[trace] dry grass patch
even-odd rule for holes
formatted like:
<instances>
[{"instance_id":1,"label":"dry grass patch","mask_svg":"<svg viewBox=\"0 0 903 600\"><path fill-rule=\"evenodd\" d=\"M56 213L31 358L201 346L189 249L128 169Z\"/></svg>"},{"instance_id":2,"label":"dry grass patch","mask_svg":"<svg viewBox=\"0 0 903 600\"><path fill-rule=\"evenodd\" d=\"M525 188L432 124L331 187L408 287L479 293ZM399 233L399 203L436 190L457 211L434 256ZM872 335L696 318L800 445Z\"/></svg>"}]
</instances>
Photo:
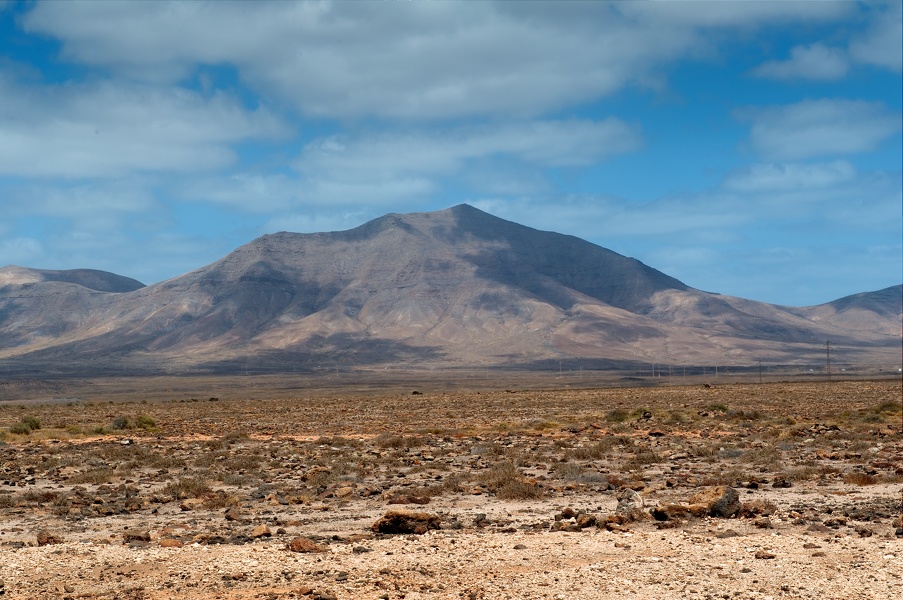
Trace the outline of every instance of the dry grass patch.
<instances>
[{"instance_id":1,"label":"dry grass patch","mask_svg":"<svg viewBox=\"0 0 903 600\"><path fill-rule=\"evenodd\" d=\"M541 498L543 494L537 483L524 477L514 464L508 461L495 464L479 476L479 482L483 484L500 499L507 500L520 500Z\"/></svg>"},{"instance_id":2,"label":"dry grass patch","mask_svg":"<svg viewBox=\"0 0 903 600\"><path fill-rule=\"evenodd\" d=\"M854 472L850 473L843 474L843 482L850 485L863 486L874 485L880 482L880 479L876 476L861 472Z\"/></svg>"}]
</instances>

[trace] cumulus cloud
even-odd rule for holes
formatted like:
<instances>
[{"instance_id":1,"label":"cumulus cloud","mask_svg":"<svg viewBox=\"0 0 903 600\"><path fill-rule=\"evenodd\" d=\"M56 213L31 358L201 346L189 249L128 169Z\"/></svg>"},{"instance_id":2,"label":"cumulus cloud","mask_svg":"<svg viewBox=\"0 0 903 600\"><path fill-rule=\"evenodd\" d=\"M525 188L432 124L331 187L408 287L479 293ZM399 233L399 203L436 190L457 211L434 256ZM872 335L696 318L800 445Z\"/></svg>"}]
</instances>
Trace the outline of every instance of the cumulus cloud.
<instances>
[{"instance_id":1,"label":"cumulus cloud","mask_svg":"<svg viewBox=\"0 0 903 600\"><path fill-rule=\"evenodd\" d=\"M724 184L727 189L743 192L759 192L819 188L825 188L848 182L855 178L857 174L852 164L844 160L840 160L825 164L784 164L778 163L756 164L738 171L729 176Z\"/></svg>"},{"instance_id":2,"label":"cumulus cloud","mask_svg":"<svg viewBox=\"0 0 903 600\"><path fill-rule=\"evenodd\" d=\"M114 177L133 172L188 172L222 167L236 160L231 144L250 138L278 135L284 130L278 119L264 109L247 111L234 99L222 93L205 99L196 93L175 87L166 88L116 83L72 84L53 86L25 87L0 75L0 143L0 174L30 177L62 177L73 178Z\"/></svg>"},{"instance_id":3,"label":"cumulus cloud","mask_svg":"<svg viewBox=\"0 0 903 600\"><path fill-rule=\"evenodd\" d=\"M138 80L173 83L191 76L198 64L236 66L244 83L293 103L306 114L327 117L377 116L402 119L440 119L479 115L533 116L606 96L627 85L647 82L657 66L708 46L709 28L750 28L779 19L820 20L839 16L851 8L843 3L729 2L642 5L638 3L434 3L134 2L122 3L39 2L21 21L27 31L51 35L62 41L64 58L104 67Z\"/></svg>"},{"instance_id":4,"label":"cumulus cloud","mask_svg":"<svg viewBox=\"0 0 903 600\"><path fill-rule=\"evenodd\" d=\"M849 69L849 62L844 49L829 47L819 43L811 45L797 46L791 49L790 58L785 61L770 61L759 66L752 72L761 77L789 80L807 79L828 81L841 79L846 75Z\"/></svg>"},{"instance_id":5,"label":"cumulus cloud","mask_svg":"<svg viewBox=\"0 0 903 600\"><path fill-rule=\"evenodd\" d=\"M186 199L206 201L254 213L264 213L288 209L299 201L300 187L297 178L281 174L255 174L239 172L218 177L195 178L176 187L178 194Z\"/></svg>"},{"instance_id":6,"label":"cumulus cloud","mask_svg":"<svg viewBox=\"0 0 903 600\"><path fill-rule=\"evenodd\" d=\"M800 304L822 302L869 288L869 281L893 281L893 273L900 273L900 245L875 244L875 240L902 239L903 230L898 211L903 201L902 173L859 173L845 160L821 164L759 164L731 174L714 187L693 194L669 195L644 204L613 196L574 195L567 197L483 198L472 201L473 205L504 218L543 230L567 232L642 261L697 288L764 300L798 297ZM813 298L813 293L832 289L833 283L820 279L818 289L803 289L823 273L826 278L833 272L837 294ZM850 288L851 282L862 282L860 288ZM750 269L738 269L737 265L748 265Z\"/></svg>"},{"instance_id":7,"label":"cumulus cloud","mask_svg":"<svg viewBox=\"0 0 903 600\"><path fill-rule=\"evenodd\" d=\"M880 143L901 130L901 117L887 108L883 103L841 99L808 100L785 106L745 110L737 113L739 117L752 122L750 138L753 147L760 155L777 160L797 160L815 157L865 152L875 150Z\"/></svg>"},{"instance_id":8,"label":"cumulus cloud","mask_svg":"<svg viewBox=\"0 0 903 600\"><path fill-rule=\"evenodd\" d=\"M151 192L138 181L126 181L83 184L66 186L34 184L9 190L7 194L16 200L11 212L19 214L41 215L62 218L80 219L88 223L94 221L102 215L136 213L152 210L157 204Z\"/></svg>"},{"instance_id":9,"label":"cumulus cloud","mask_svg":"<svg viewBox=\"0 0 903 600\"><path fill-rule=\"evenodd\" d=\"M871 64L889 69L899 73L903 70L903 12L903 5L897 0L892 0L887 3L871 6L872 14L872 24L867 32L856 37L850 44L850 53L854 60L862 63Z\"/></svg>"},{"instance_id":10,"label":"cumulus cloud","mask_svg":"<svg viewBox=\"0 0 903 600\"><path fill-rule=\"evenodd\" d=\"M672 26L717 27L734 27L753 28L761 24L777 20L784 22L797 20L818 21L837 18L850 13L854 8L847 3L835 2L750 2L746 0L725 0L717 2L690 2L678 0L666 0L657 2L627 2L623 8L625 13L654 22L666 23Z\"/></svg>"},{"instance_id":11,"label":"cumulus cloud","mask_svg":"<svg viewBox=\"0 0 903 600\"><path fill-rule=\"evenodd\" d=\"M586 166L612 155L638 150L642 143L642 137L637 129L617 119L612 118L600 121L584 120L513 122L477 127L465 127L404 133L397 132L356 136L333 136L316 140L305 148L296 164L301 171L353 171L366 170L373 173L400 172L448 173L455 171L467 160L506 155L543 167Z\"/></svg>"},{"instance_id":12,"label":"cumulus cloud","mask_svg":"<svg viewBox=\"0 0 903 600\"><path fill-rule=\"evenodd\" d=\"M536 167L578 167L590 165L612 155L635 151L642 145L642 137L637 128L616 119L586 120L512 122L502 124L353 136L339 135L316 139L306 146L294 164L300 174L304 198L321 203L379 203L385 201L424 198L437 189L440 178L461 174L466 169L485 161L506 160Z\"/></svg>"}]
</instances>

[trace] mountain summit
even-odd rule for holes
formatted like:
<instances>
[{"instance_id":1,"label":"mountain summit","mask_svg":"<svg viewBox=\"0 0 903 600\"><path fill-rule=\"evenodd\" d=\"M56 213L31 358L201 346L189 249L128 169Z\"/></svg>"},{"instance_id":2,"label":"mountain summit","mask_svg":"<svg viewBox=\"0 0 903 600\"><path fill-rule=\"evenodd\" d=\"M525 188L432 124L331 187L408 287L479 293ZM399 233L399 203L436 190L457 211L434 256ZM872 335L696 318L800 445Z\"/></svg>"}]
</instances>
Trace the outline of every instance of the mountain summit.
<instances>
[{"instance_id":1,"label":"mountain summit","mask_svg":"<svg viewBox=\"0 0 903 600\"><path fill-rule=\"evenodd\" d=\"M798 363L821 355L826 338L858 361L894 362L900 355L901 286L811 308L788 308L702 292L637 261L572 236L540 231L500 219L465 204L433 213L390 214L348 231L315 234L279 233L262 236L206 267L148 287L112 274L85 271L48 273L9 267L0 271L0 359L14 365L96 365L124 365L137 369L234 369L249 365L273 370L411 364L436 367L481 366L527 367L560 360L594 361L593 365L649 363L684 365Z\"/></svg>"}]
</instances>

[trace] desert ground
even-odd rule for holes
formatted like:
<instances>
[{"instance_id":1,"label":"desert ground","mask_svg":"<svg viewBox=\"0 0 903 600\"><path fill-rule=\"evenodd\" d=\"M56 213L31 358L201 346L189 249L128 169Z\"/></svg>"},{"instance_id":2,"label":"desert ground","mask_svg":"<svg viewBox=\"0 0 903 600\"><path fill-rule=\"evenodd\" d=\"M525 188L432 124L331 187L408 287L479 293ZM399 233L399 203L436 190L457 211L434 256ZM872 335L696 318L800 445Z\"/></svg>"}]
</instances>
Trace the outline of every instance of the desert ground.
<instances>
[{"instance_id":1,"label":"desert ground","mask_svg":"<svg viewBox=\"0 0 903 600\"><path fill-rule=\"evenodd\" d=\"M903 598L903 421L900 379L745 383L722 381L636 387L568 387L553 380L519 387L509 382L468 390L460 382L306 388L264 378L237 383L223 379L120 379L74 382L5 381L0 387L0 593L4 598L263 599L566 598Z\"/></svg>"}]
</instances>

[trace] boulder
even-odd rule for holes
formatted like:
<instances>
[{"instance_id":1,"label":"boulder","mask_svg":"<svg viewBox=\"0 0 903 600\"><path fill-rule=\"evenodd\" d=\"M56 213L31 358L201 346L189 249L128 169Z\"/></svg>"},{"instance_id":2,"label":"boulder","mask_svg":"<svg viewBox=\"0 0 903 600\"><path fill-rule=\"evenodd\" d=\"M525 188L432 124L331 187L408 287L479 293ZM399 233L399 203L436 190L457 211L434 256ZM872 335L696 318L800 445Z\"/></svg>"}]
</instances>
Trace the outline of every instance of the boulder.
<instances>
[{"instance_id":1,"label":"boulder","mask_svg":"<svg viewBox=\"0 0 903 600\"><path fill-rule=\"evenodd\" d=\"M429 513L398 511L389 511L372 525L371 529L375 532L379 533L398 534L423 534L432 529L436 530L440 529L440 517Z\"/></svg>"},{"instance_id":2,"label":"boulder","mask_svg":"<svg viewBox=\"0 0 903 600\"><path fill-rule=\"evenodd\" d=\"M324 550L322 547L309 538L299 536L292 539L289 543L287 547L292 552L305 553L320 552Z\"/></svg>"},{"instance_id":3,"label":"boulder","mask_svg":"<svg viewBox=\"0 0 903 600\"><path fill-rule=\"evenodd\" d=\"M726 486L716 486L701 491L690 498L691 510L693 505L699 505L705 507L709 516L727 518L734 516L740 511L741 505L738 492L734 488Z\"/></svg>"},{"instance_id":4,"label":"boulder","mask_svg":"<svg viewBox=\"0 0 903 600\"><path fill-rule=\"evenodd\" d=\"M132 529L128 529L123 532L123 538L124 542L130 542L134 541L143 542L147 542L151 541L151 536L149 531L145 530Z\"/></svg>"},{"instance_id":5,"label":"boulder","mask_svg":"<svg viewBox=\"0 0 903 600\"><path fill-rule=\"evenodd\" d=\"M37 543L40 546L63 543L63 537L53 532L46 530L41 530L36 533Z\"/></svg>"}]
</instances>

